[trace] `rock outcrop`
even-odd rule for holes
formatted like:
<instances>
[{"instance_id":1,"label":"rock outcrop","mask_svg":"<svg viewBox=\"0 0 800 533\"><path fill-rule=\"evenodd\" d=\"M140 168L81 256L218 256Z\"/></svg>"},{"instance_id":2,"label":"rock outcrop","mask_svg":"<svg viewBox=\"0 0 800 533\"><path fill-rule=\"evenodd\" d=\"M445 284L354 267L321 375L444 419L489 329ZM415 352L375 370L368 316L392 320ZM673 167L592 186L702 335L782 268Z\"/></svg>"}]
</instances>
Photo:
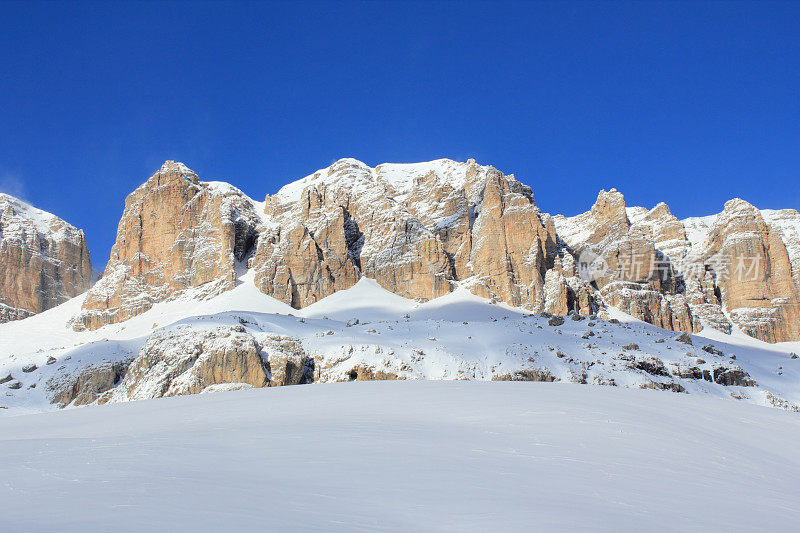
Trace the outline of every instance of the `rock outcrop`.
<instances>
[{"instance_id":1,"label":"rock outcrop","mask_svg":"<svg viewBox=\"0 0 800 533\"><path fill-rule=\"evenodd\" d=\"M133 317L151 308L155 303L173 299L194 288L194 297L210 297L235 287L236 281L236 262L243 260L256 240L259 218L250 199L236 188L225 183L200 181L197 175L181 163L167 161L154 175L127 197L123 214L118 227L117 236L103 278L89 291L81 314L72 322L76 329L86 328L93 329Z\"/></svg>"},{"instance_id":2,"label":"rock outcrop","mask_svg":"<svg viewBox=\"0 0 800 533\"><path fill-rule=\"evenodd\" d=\"M51 308L89 289L92 279L92 267L84 233L56 216L37 209L11 196L0 193L0 322L21 319Z\"/></svg>"},{"instance_id":3,"label":"rock outcrop","mask_svg":"<svg viewBox=\"0 0 800 533\"><path fill-rule=\"evenodd\" d=\"M612 306L661 328L692 333L709 326L729 333L734 326L755 337L770 342L800 339L800 217L795 210L761 211L739 199L728 202L721 214L679 221L662 202L651 209L628 207L620 191L601 191L591 210L574 217L550 216L537 208L531 188L490 166L444 160L413 164L384 164L373 168L353 159L344 159L284 187L260 205L229 184L203 182L183 164L170 161L128 197L104 278L89 291L81 313L73 319L73 327L93 329L140 314L157 303L186 295L195 298L211 297L236 286L237 263L246 260L259 290L298 309L356 284L361 277L371 278L392 293L421 301L439 297L459 287L495 301L557 315L596 313L601 305Z\"/></svg>"},{"instance_id":4,"label":"rock outcrop","mask_svg":"<svg viewBox=\"0 0 800 533\"><path fill-rule=\"evenodd\" d=\"M115 390L111 401L124 401L199 393L207 387L224 383L244 383L257 387L266 386L269 382L268 369L259 345L242 327L221 327L213 330L198 331L188 328L176 331L157 332L151 335L129 367L120 385Z\"/></svg>"},{"instance_id":5,"label":"rock outcrop","mask_svg":"<svg viewBox=\"0 0 800 533\"><path fill-rule=\"evenodd\" d=\"M766 222L759 210L744 200L735 199L726 203L723 212L716 217L708 235L701 257L712 266L725 308L734 324L748 335L770 342L797 340L800 336L800 288L796 277L797 256L793 265L786 245L793 246L797 233L791 234L778 225L772 226Z\"/></svg>"},{"instance_id":6,"label":"rock outcrop","mask_svg":"<svg viewBox=\"0 0 800 533\"><path fill-rule=\"evenodd\" d=\"M255 337L241 325L198 330L188 326L180 326L175 329L155 332L147 340L136 357L131 363L118 387L114 389L110 401L127 401L199 393L208 390L220 390L225 384L237 388L294 385L314 382L315 360L303 350L301 342L296 338L271 334Z\"/></svg>"},{"instance_id":7,"label":"rock outcrop","mask_svg":"<svg viewBox=\"0 0 800 533\"><path fill-rule=\"evenodd\" d=\"M614 189L609 191L601 191L594 206L587 212L572 218L558 216L554 218L558 236L579 259L583 277L591 282L601 295L602 301L646 322L668 329L693 332L701 326L694 321L679 280L668 257L655 244L669 244L669 249L679 249L685 238L681 225L663 203L648 211L636 211L637 219L631 220L622 194Z\"/></svg>"},{"instance_id":8,"label":"rock outcrop","mask_svg":"<svg viewBox=\"0 0 800 533\"><path fill-rule=\"evenodd\" d=\"M668 329L692 332L707 326L729 333L734 325L747 334L768 342L800 340L800 217L795 210L761 211L741 199L730 200L719 215L679 221L663 202L650 210L638 207L628 208L621 193L601 191L596 203L589 212L570 218L555 216L557 233L588 268L583 273L599 290L603 302L652 324Z\"/></svg>"},{"instance_id":9,"label":"rock outcrop","mask_svg":"<svg viewBox=\"0 0 800 533\"><path fill-rule=\"evenodd\" d=\"M544 289L546 272L553 267L559 256L553 221L536 207L531 189L492 167L444 160L415 164L384 164L373 169L354 159L344 159L267 197L264 217L267 222L250 265L256 270L256 284L263 292L299 308L353 285L362 276L373 278L384 288L406 297L425 300L444 295L460 284L479 295L532 309L577 309L586 296L573 297L564 277L551 281L546 302Z\"/></svg>"},{"instance_id":10,"label":"rock outcrop","mask_svg":"<svg viewBox=\"0 0 800 533\"><path fill-rule=\"evenodd\" d=\"M105 403L111 394L109 391L119 383L125 371L127 365L122 362L94 365L88 365L76 376L66 379L55 379L48 383L48 388L52 391L51 398L51 403L58 404L61 408L70 405L78 406L90 404L96 402Z\"/></svg>"}]
</instances>

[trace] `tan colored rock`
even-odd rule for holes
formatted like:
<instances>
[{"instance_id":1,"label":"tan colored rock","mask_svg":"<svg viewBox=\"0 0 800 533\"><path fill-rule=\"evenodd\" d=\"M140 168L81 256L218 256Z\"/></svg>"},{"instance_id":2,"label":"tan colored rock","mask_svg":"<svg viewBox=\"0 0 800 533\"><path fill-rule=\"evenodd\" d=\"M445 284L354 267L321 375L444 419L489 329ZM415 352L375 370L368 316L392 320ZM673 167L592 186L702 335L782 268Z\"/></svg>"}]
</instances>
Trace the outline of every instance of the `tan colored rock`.
<instances>
[{"instance_id":1,"label":"tan colored rock","mask_svg":"<svg viewBox=\"0 0 800 533\"><path fill-rule=\"evenodd\" d=\"M353 159L344 159L286 187L266 200L264 219L268 220L251 263L256 272L256 284L263 292L299 308L352 285L363 275L374 279L384 288L406 297L425 300L444 295L460 283L477 294L516 305L539 309L544 305L544 275L556 255L555 229L550 218L538 211L530 188L490 167L444 160L410 165L381 165L373 169Z\"/></svg>"},{"instance_id":2,"label":"tan colored rock","mask_svg":"<svg viewBox=\"0 0 800 533\"><path fill-rule=\"evenodd\" d=\"M792 277L796 286L800 287L800 215L796 209L783 209L781 210L762 210L760 213L769 226L771 231L776 233L780 236L783 243L786 248L791 266Z\"/></svg>"},{"instance_id":3,"label":"tan colored rock","mask_svg":"<svg viewBox=\"0 0 800 533\"><path fill-rule=\"evenodd\" d=\"M545 296L544 301L543 311L555 315L567 315L569 311L568 290L568 286L565 278L561 272L555 269L547 270L545 277L544 292Z\"/></svg>"},{"instance_id":4,"label":"tan colored rock","mask_svg":"<svg viewBox=\"0 0 800 533\"><path fill-rule=\"evenodd\" d=\"M695 331L695 326L690 309L682 295L665 295L655 290L645 288L640 284L625 282L614 282L602 288L601 293L604 302L644 321L665 329L677 331Z\"/></svg>"},{"instance_id":5,"label":"tan colored rock","mask_svg":"<svg viewBox=\"0 0 800 533\"><path fill-rule=\"evenodd\" d=\"M170 331L159 331L150 336L125 373L123 380L114 391L111 401L127 401L199 393L209 386L227 383L248 384L258 388L269 385L269 370L261 351L261 347L243 327L218 327L211 330L196 330L186 327Z\"/></svg>"},{"instance_id":6,"label":"tan colored rock","mask_svg":"<svg viewBox=\"0 0 800 533\"><path fill-rule=\"evenodd\" d=\"M650 210L637 207L627 208L621 193L601 191L596 203L589 212L571 218L555 217L558 234L585 263L595 257L608 268L596 272L592 279L600 291L604 302L641 319L664 328L686 331L697 331L704 325L729 333L732 327L731 320L747 334L771 342L800 339L800 297L800 216L793 210L761 212L746 202L736 199L727 203L722 213L709 217L679 221L663 202Z\"/></svg>"},{"instance_id":7,"label":"tan colored rock","mask_svg":"<svg viewBox=\"0 0 800 533\"><path fill-rule=\"evenodd\" d=\"M599 267L588 273L590 279L599 291L603 301L639 319L667 329L686 331L694 331L699 328L682 291L683 287L668 256L655 245L667 245L670 250L683 250L687 247L683 228L664 203L648 211L641 208L628 209L622 194L614 189L600 192L596 202L589 212L570 218L559 216L554 218L558 235L584 264L592 262Z\"/></svg>"},{"instance_id":8,"label":"tan colored rock","mask_svg":"<svg viewBox=\"0 0 800 533\"><path fill-rule=\"evenodd\" d=\"M741 199L735 199L726 203L723 212L717 216L711 228L703 255L707 263L713 266L717 285L721 290L722 301L729 313L731 320L747 334L768 342L778 342L800 339L800 290L793 276L793 268L781 232L767 223L755 207Z\"/></svg>"},{"instance_id":9,"label":"tan colored rock","mask_svg":"<svg viewBox=\"0 0 800 533\"><path fill-rule=\"evenodd\" d=\"M663 328L693 332L705 326L731 332L731 320L747 333L770 342L800 338L798 308L800 285L800 218L794 210L760 212L742 200L730 201L720 215L679 221L662 202L651 209L627 207L623 195L614 189L601 192L591 210L575 217L552 217L539 211L530 188L490 166L444 160L413 164L386 164L373 168L353 159L343 159L266 197L263 210L233 186L203 182L182 164L170 162L128 197L112 255L103 280L91 290L74 326L94 328L140 314L155 303L188 294L201 299L231 289L236 284L236 262L243 260L257 239L249 261L258 289L299 309L340 290L352 287L362 276L372 278L389 291L413 299L430 300L461 286L483 297L540 312L590 314L596 312L600 301ZM726 279L720 257L763 257L754 279ZM587 273L587 266L603 265Z\"/></svg>"},{"instance_id":10,"label":"tan colored rock","mask_svg":"<svg viewBox=\"0 0 800 533\"><path fill-rule=\"evenodd\" d=\"M396 374L396 373L363 365L356 365L346 373L345 381L362 381L385 380L394 380L403 379Z\"/></svg>"},{"instance_id":11,"label":"tan colored rock","mask_svg":"<svg viewBox=\"0 0 800 533\"><path fill-rule=\"evenodd\" d=\"M269 370L269 386L281 386L307 384L315 381L315 374L317 370L317 365L315 359L305 352L301 341L294 337L274 335L268 335L261 338L262 352L267 353L267 366Z\"/></svg>"},{"instance_id":12,"label":"tan colored rock","mask_svg":"<svg viewBox=\"0 0 800 533\"><path fill-rule=\"evenodd\" d=\"M237 189L227 184L202 182L195 173L180 163L167 161L158 172L128 196L104 277L90 291L83 306L83 312L72 321L76 329L95 329L106 324L122 321L148 310L155 303L172 299L193 288L197 297L209 297L234 287L236 282L236 260L241 261L255 242L259 220L251 200Z\"/></svg>"},{"instance_id":13,"label":"tan colored rock","mask_svg":"<svg viewBox=\"0 0 800 533\"><path fill-rule=\"evenodd\" d=\"M122 380L109 396L110 400L116 402L255 387L280 386L312 383L315 379L316 361L303 350L302 342L297 338L273 334L263 334L256 337L242 326L222 326L211 329L196 329L186 325L172 330L160 330L151 335L128 367Z\"/></svg>"},{"instance_id":14,"label":"tan colored rock","mask_svg":"<svg viewBox=\"0 0 800 533\"><path fill-rule=\"evenodd\" d=\"M111 390L120 380L125 372L126 364L121 362L86 366L77 376L57 376L48 381L48 387L51 391L51 403L64 407L71 404L77 406L90 404L95 402L104 403L108 398L103 394Z\"/></svg>"},{"instance_id":15,"label":"tan colored rock","mask_svg":"<svg viewBox=\"0 0 800 533\"><path fill-rule=\"evenodd\" d=\"M35 208L22 201L0 192L0 322L21 319L51 308L85 291L90 287L92 279L92 267L84 233L58 217Z\"/></svg>"}]
</instances>

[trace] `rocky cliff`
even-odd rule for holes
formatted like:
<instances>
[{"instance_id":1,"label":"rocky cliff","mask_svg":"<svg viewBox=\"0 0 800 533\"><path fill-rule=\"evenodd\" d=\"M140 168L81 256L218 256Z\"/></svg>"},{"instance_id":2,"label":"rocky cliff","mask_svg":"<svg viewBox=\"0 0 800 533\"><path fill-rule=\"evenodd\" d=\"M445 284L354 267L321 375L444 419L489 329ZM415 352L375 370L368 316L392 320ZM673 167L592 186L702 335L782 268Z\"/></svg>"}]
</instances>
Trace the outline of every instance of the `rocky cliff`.
<instances>
[{"instance_id":1,"label":"rocky cliff","mask_svg":"<svg viewBox=\"0 0 800 533\"><path fill-rule=\"evenodd\" d=\"M650 210L639 207L627 208L622 193L601 191L595 204L590 211L574 217L555 217L557 233L590 269L584 273L597 289L604 303L616 307L640 319L667 329L695 331L707 326L729 333L734 326L751 336L769 342L776 342L800 339L800 216L795 210L761 211L739 198L726 203L722 212L712 216L679 221L663 202Z\"/></svg>"},{"instance_id":2,"label":"rocky cliff","mask_svg":"<svg viewBox=\"0 0 800 533\"><path fill-rule=\"evenodd\" d=\"M197 175L181 163L167 161L156 173L127 197L114 244L103 278L89 291L81 313L73 321L73 327L95 329L109 323L118 322L144 312L156 303L177 298L193 288L193 297L207 298L233 288L236 283L236 264L243 259L255 241L259 217L250 199L240 191L227 183L200 181Z\"/></svg>"},{"instance_id":3,"label":"rocky cliff","mask_svg":"<svg viewBox=\"0 0 800 533\"><path fill-rule=\"evenodd\" d=\"M261 290L299 309L334 292L351 286L363 275L377 280L382 287L405 297L426 300L444 295L458 286L465 286L478 295L537 310L566 310L579 308L582 300L587 314L591 308L582 286L561 256L552 219L537 208L530 188L492 167L446 160L415 164L386 164L373 168L353 159L344 159L266 197L264 218L267 222L251 264L256 273L256 284ZM562 277L546 286L546 273L557 265ZM564 280L572 278L574 288Z\"/></svg>"},{"instance_id":4,"label":"rocky cliff","mask_svg":"<svg viewBox=\"0 0 800 533\"><path fill-rule=\"evenodd\" d=\"M22 201L0 192L0 322L24 318L51 308L85 291L90 287L92 279L92 267L84 233L56 216L37 209Z\"/></svg>"},{"instance_id":5,"label":"rocky cliff","mask_svg":"<svg viewBox=\"0 0 800 533\"><path fill-rule=\"evenodd\" d=\"M352 286L362 277L371 278L393 293L422 301L442 296L461 286L482 297L539 312L589 315L609 305L664 329L692 332L709 326L729 333L734 327L767 342L799 339L800 265L800 217L795 210L761 211L739 199L728 202L720 215L679 221L662 202L651 209L627 206L623 195L616 190L602 191L589 211L573 217L551 216L538 209L531 188L490 166L444 160L412 164L384 164L373 168L353 159L342 159L256 202L229 184L202 181L183 164L170 161L128 197L104 278L89 293L74 327L92 329L137 315L159 302L181 297L206 298L235 287L238 264L246 260L259 290L298 309Z\"/></svg>"},{"instance_id":6,"label":"rocky cliff","mask_svg":"<svg viewBox=\"0 0 800 533\"><path fill-rule=\"evenodd\" d=\"M800 286L797 282L797 249L792 250L794 257L790 258L789 252L796 240L799 226L797 213L784 212L785 220L794 218L794 233L790 232L790 223L783 227L777 220L770 225L758 209L742 199L735 199L726 203L723 211L715 218L701 250L701 257L708 262L716 259L717 276L722 302L732 322L748 335L770 342L794 340L800 338Z\"/></svg>"}]
</instances>

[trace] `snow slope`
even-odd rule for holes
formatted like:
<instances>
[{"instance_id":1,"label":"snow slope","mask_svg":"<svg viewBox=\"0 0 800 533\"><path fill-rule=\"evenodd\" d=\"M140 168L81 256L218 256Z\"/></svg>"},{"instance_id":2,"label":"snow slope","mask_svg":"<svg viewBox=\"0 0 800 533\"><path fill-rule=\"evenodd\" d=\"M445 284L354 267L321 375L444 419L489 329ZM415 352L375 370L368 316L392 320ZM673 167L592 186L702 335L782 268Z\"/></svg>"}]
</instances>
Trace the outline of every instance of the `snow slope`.
<instances>
[{"instance_id":1,"label":"snow slope","mask_svg":"<svg viewBox=\"0 0 800 533\"><path fill-rule=\"evenodd\" d=\"M800 352L800 343L767 344L741 334L727 335L709 329L694 337L694 347L676 341L676 333L659 329L612 310L612 316L621 322L567 319L562 325L550 326L547 317L489 302L462 289L422 304L388 293L369 278L299 311L256 290L249 272L241 276L238 287L209 300L195 300L191 294L160 305L130 320L91 331L75 332L67 327L68 320L80 308L81 297L23 321L0 325L0 378L11 374L12 380L0 385L0 417L56 409L51 403L54 389L73 379L89 366L132 361L153 331L177 334L223 327L241 327L263 347L276 338L295 338L317 362L316 382L349 380L354 368L366 368L405 379L466 380L516 379L518 373L533 373L558 381L638 388L653 387L793 409L800 403L800 359L791 359L790 352ZM683 375L694 369L712 374L717 368L744 369L758 386L725 385L697 377L690 379ZM721 354L708 353L701 348L711 343ZM22 372L23 366L37 364L35 371ZM19 390L8 387L19 382Z\"/></svg>"},{"instance_id":2,"label":"snow slope","mask_svg":"<svg viewBox=\"0 0 800 533\"><path fill-rule=\"evenodd\" d=\"M5 529L25 531L220 531L511 531L550 530L635 531L643 529L740 531L745 530L795 531L800 517L800 459L795 448L800 436L800 418L792 413L700 397L605 387L581 387L549 383L407 382L363 382L249 390L93 407L0 420L0 462L4 470L0 493L0 511Z\"/></svg>"},{"instance_id":3,"label":"snow slope","mask_svg":"<svg viewBox=\"0 0 800 533\"><path fill-rule=\"evenodd\" d=\"M31 232L37 232L56 241L70 240L76 244L80 243L80 230L69 224L55 215L37 208L19 199L0 192L0 213L3 219L0 225L0 240L11 240L24 242L32 237Z\"/></svg>"}]
</instances>

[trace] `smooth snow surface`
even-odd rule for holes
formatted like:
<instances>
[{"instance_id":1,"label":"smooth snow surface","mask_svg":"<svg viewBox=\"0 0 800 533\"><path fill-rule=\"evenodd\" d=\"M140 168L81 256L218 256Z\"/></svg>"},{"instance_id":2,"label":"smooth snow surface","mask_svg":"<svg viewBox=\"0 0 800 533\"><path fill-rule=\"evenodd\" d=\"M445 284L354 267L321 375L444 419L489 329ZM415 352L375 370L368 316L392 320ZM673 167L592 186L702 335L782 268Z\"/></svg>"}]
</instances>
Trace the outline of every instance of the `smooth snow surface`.
<instances>
[{"instance_id":1,"label":"smooth snow surface","mask_svg":"<svg viewBox=\"0 0 800 533\"><path fill-rule=\"evenodd\" d=\"M707 530L796 531L800 518L800 455L800 419L795 414L727 401L650 391L543 383L501 382L361 382L248 390L138 402L0 419L0 462L3 466L0 502L4 528L9 531L356 531Z\"/></svg>"}]
</instances>

